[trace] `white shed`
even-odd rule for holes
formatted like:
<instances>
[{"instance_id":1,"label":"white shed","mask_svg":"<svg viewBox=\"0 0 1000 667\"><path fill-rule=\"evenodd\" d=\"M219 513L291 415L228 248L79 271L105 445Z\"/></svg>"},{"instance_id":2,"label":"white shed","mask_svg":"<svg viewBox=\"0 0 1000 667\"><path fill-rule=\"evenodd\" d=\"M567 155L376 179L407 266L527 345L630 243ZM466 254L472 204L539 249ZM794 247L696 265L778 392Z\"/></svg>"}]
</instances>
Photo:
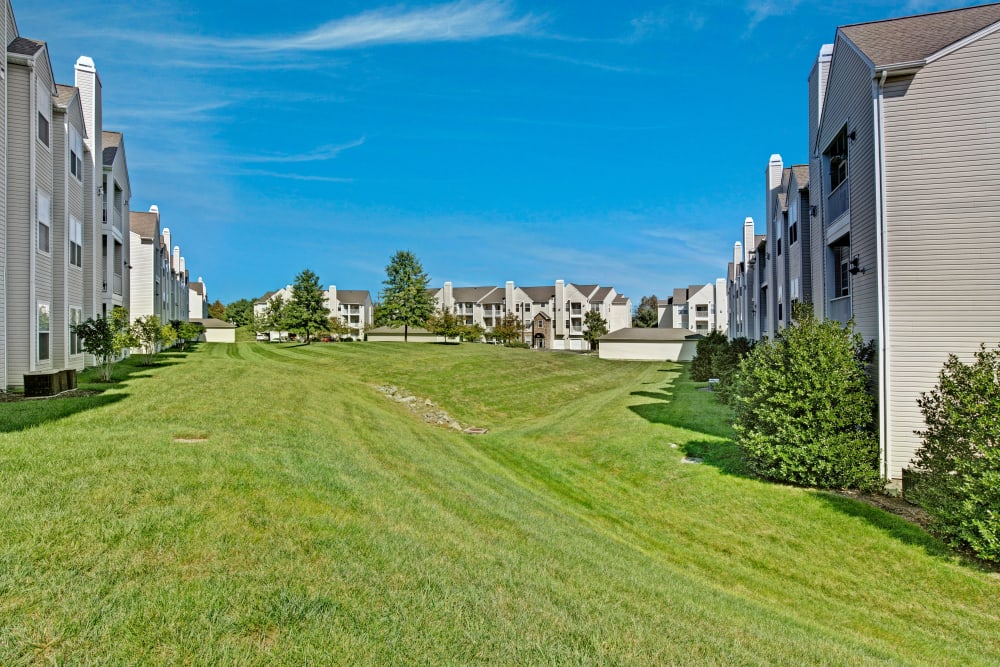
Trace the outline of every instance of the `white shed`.
<instances>
[{"instance_id":1,"label":"white shed","mask_svg":"<svg viewBox=\"0 0 1000 667\"><path fill-rule=\"evenodd\" d=\"M404 327L393 327L383 326L367 331L366 340L370 342L404 342ZM458 338L447 339L443 336L438 335L420 327L409 327L406 333L406 342L413 343L436 343L459 342Z\"/></svg>"},{"instance_id":2,"label":"white shed","mask_svg":"<svg viewBox=\"0 0 1000 667\"><path fill-rule=\"evenodd\" d=\"M697 342L705 336L680 328L625 328L609 333L599 340L599 356L603 359L657 361L690 361L695 357Z\"/></svg>"},{"instance_id":3,"label":"white shed","mask_svg":"<svg viewBox=\"0 0 1000 667\"><path fill-rule=\"evenodd\" d=\"M204 325L204 332L200 339L203 342L218 343L235 343L235 337L236 325L213 318L205 318L201 319L191 319L190 322Z\"/></svg>"}]
</instances>

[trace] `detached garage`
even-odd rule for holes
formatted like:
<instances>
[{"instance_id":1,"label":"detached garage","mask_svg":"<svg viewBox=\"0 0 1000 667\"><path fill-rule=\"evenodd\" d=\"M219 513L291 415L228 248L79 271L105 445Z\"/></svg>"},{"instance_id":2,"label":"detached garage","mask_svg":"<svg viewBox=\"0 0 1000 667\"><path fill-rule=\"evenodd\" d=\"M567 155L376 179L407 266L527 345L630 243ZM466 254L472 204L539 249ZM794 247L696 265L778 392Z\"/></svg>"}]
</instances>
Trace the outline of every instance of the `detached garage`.
<instances>
[{"instance_id":1,"label":"detached garage","mask_svg":"<svg viewBox=\"0 0 1000 667\"><path fill-rule=\"evenodd\" d=\"M204 342L235 343L235 337L236 325L213 318L193 319L189 320L193 323L200 324L205 328L200 340Z\"/></svg>"},{"instance_id":2,"label":"detached garage","mask_svg":"<svg viewBox=\"0 0 1000 667\"><path fill-rule=\"evenodd\" d=\"M689 361L694 358L698 341L705 337L701 334L694 333L687 329L677 328L626 328L609 333L599 340L599 357L603 359L654 361Z\"/></svg>"},{"instance_id":3,"label":"detached garage","mask_svg":"<svg viewBox=\"0 0 1000 667\"><path fill-rule=\"evenodd\" d=\"M404 339L404 327L393 327L383 326L367 331L366 341L372 342L444 343L449 342L459 342L458 338L447 339L420 327L409 327Z\"/></svg>"}]
</instances>

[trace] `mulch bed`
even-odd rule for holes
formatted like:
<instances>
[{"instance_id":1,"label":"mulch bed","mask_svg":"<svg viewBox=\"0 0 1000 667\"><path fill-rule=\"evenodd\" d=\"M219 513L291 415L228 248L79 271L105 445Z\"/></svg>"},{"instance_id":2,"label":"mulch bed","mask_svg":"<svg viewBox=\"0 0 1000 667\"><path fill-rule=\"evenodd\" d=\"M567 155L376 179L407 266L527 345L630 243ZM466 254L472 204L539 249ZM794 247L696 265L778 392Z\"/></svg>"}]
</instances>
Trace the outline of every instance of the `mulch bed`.
<instances>
[{"instance_id":1,"label":"mulch bed","mask_svg":"<svg viewBox=\"0 0 1000 667\"><path fill-rule=\"evenodd\" d=\"M76 398L96 395L101 393L97 391L77 389L65 392L55 396L34 398L26 399L23 394L10 392L0 392L0 403L13 402L18 402L26 400L48 400L68 398Z\"/></svg>"},{"instance_id":2,"label":"mulch bed","mask_svg":"<svg viewBox=\"0 0 1000 667\"><path fill-rule=\"evenodd\" d=\"M930 525L930 519L925 510L899 497L853 491L837 491L838 494L873 506L900 517L925 529Z\"/></svg>"}]
</instances>

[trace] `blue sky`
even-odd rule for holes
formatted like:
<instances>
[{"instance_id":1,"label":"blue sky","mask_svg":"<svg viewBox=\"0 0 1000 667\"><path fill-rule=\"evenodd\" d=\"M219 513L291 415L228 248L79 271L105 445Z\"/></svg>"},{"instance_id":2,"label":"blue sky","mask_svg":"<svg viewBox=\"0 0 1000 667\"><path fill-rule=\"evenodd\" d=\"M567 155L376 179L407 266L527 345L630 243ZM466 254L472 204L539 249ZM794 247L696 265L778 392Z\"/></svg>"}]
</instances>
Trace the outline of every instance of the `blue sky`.
<instances>
[{"instance_id":1,"label":"blue sky","mask_svg":"<svg viewBox=\"0 0 1000 667\"><path fill-rule=\"evenodd\" d=\"M305 267L342 289L379 290L388 258L400 248L415 252L435 285L551 284L557 279L614 286L638 303L640 296L721 278L747 214L763 229L764 168L771 153L781 153L787 164L806 161L806 78L821 44L832 41L837 25L982 3L891 0L641 2L460 0L456 2L204 2L161 0L82 3L59 0L12 0L21 35L47 41L58 81L72 84L74 60L81 54L94 58L104 85L104 128L124 131L135 211L156 204L184 254L193 278L204 276L211 299L252 298L289 283Z\"/></svg>"}]
</instances>

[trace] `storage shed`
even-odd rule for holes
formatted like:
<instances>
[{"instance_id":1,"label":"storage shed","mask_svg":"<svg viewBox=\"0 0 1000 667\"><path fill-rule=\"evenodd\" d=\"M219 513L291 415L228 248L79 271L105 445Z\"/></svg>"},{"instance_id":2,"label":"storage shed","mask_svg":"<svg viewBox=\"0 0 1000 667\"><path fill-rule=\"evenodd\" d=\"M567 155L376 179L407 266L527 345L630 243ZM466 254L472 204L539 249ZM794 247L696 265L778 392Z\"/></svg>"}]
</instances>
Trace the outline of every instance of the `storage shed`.
<instances>
[{"instance_id":1,"label":"storage shed","mask_svg":"<svg viewBox=\"0 0 1000 667\"><path fill-rule=\"evenodd\" d=\"M609 333L599 340L599 357L603 359L657 361L690 361L695 357L697 342L705 336L682 328L625 328Z\"/></svg>"},{"instance_id":2,"label":"storage shed","mask_svg":"<svg viewBox=\"0 0 1000 667\"><path fill-rule=\"evenodd\" d=\"M235 343L235 339L236 325L213 318L204 318L198 319L192 318L190 322L200 324L205 328L200 340L204 342L215 343Z\"/></svg>"}]
</instances>

